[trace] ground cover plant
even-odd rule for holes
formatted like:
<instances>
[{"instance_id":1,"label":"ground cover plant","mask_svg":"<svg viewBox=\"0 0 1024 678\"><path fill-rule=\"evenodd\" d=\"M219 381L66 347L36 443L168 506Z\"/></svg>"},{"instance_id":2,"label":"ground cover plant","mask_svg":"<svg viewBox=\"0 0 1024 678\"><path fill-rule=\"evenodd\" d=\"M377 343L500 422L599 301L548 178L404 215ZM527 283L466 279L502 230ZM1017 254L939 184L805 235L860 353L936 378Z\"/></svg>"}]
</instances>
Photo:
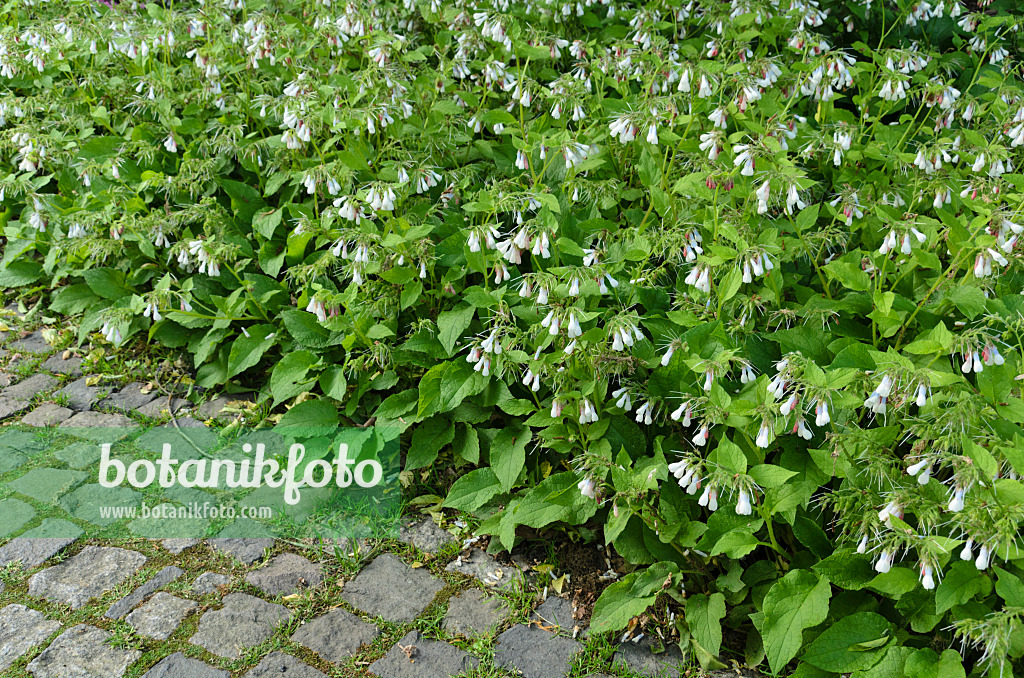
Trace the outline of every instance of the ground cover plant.
<instances>
[{"instance_id":1,"label":"ground cover plant","mask_svg":"<svg viewBox=\"0 0 1024 678\"><path fill-rule=\"evenodd\" d=\"M98 335L115 346L142 339L188 352L199 387L256 388L285 425L389 424L404 430L405 479L413 485L456 466L443 501L489 537L492 550L511 549L526 529L560 528L576 539L599 539L636 567L605 589L592 614L595 630L619 631L650 608L675 626L682 647L708 668L732 659L782 676L1008 676L1024 671L1024 571L1018 541L1024 509L1024 396L1019 379L1024 338L1021 258L1024 110L1016 3L757 0L667 2L301 2L241 0L153 3L6 2L0 38L0 202L5 240L0 281L56 313L80 316L79 340Z\"/></svg>"}]
</instances>

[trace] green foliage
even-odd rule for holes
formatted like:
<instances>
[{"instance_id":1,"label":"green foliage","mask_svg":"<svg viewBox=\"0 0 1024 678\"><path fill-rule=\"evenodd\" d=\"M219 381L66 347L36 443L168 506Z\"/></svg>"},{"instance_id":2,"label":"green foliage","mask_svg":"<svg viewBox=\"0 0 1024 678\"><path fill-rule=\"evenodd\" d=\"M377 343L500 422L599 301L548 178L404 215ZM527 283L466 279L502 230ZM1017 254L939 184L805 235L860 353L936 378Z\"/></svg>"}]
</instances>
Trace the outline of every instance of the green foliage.
<instances>
[{"instance_id":1,"label":"green foliage","mask_svg":"<svg viewBox=\"0 0 1024 678\"><path fill-rule=\"evenodd\" d=\"M1024 568L1018 542L1024 511L1024 397L1020 380L1024 327L1021 254L1024 124L1017 3L838 2L549 3L250 0L105 5L71 0L8 6L0 37L0 151L10 163L0 173L1 285L46 293L50 311L79 317L79 341L155 341L189 353L199 386L256 388L281 426L387 425L402 431L406 478L453 465L445 507L465 513L496 548L512 549L528 527L597 536L635 568L607 587L594 608L594 629L616 631L653 605L675 609L680 643L708 669L733 658L784 675L947 677L1020 674L1024 641Z\"/></svg>"}]
</instances>

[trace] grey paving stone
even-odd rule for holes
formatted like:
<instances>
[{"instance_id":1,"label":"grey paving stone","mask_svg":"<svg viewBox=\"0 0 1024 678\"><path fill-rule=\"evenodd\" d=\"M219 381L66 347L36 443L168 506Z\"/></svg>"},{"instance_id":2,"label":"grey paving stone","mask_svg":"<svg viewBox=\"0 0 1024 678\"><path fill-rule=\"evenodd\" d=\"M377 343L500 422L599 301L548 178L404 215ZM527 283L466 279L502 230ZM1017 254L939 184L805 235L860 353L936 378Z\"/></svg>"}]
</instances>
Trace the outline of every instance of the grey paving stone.
<instances>
[{"instance_id":1,"label":"grey paving stone","mask_svg":"<svg viewBox=\"0 0 1024 678\"><path fill-rule=\"evenodd\" d=\"M304 646L315 652L328 661L334 663L338 663L354 655L361 646L373 642L379 634L377 627L361 620L354 615L340 608L336 608L304 624L291 636L291 640Z\"/></svg>"},{"instance_id":2,"label":"grey paving stone","mask_svg":"<svg viewBox=\"0 0 1024 678\"><path fill-rule=\"evenodd\" d=\"M454 536L436 525L429 517L419 520L406 522L401 527L399 537L401 541L411 544L422 551L433 554L437 553L447 545L456 541Z\"/></svg>"},{"instance_id":3,"label":"grey paving stone","mask_svg":"<svg viewBox=\"0 0 1024 678\"><path fill-rule=\"evenodd\" d=\"M173 554L179 554L183 551L199 543L202 540L195 538L167 538L162 540L161 546Z\"/></svg>"},{"instance_id":4,"label":"grey paving stone","mask_svg":"<svg viewBox=\"0 0 1024 678\"><path fill-rule=\"evenodd\" d=\"M253 398L252 394L233 394L229 396L219 396L199 406L197 410L197 416L207 419L220 416L225 407L228 407L231 402L252 402Z\"/></svg>"},{"instance_id":5,"label":"grey paving stone","mask_svg":"<svg viewBox=\"0 0 1024 678\"><path fill-rule=\"evenodd\" d=\"M32 498L44 503L51 503L56 502L58 498L76 487L88 478L88 474L82 471L47 468L38 468L30 471L19 478L9 483L11 489L21 494Z\"/></svg>"},{"instance_id":6,"label":"grey paving stone","mask_svg":"<svg viewBox=\"0 0 1024 678\"><path fill-rule=\"evenodd\" d=\"M152 428L139 437L136 442L141 448L158 454L162 452L166 445L171 445L172 457L181 460L202 458L204 452L214 450L218 445L218 435L200 422L199 428L182 425L188 418L177 420L180 427L176 427L171 423Z\"/></svg>"},{"instance_id":7,"label":"grey paving stone","mask_svg":"<svg viewBox=\"0 0 1024 678\"><path fill-rule=\"evenodd\" d=\"M101 514L100 507L139 506L142 500L142 494L123 486L105 488L96 483L79 486L76 490L61 497L58 502L61 507L75 518L93 523L100 526L106 526L121 520L113 517L105 517Z\"/></svg>"},{"instance_id":8,"label":"grey paving stone","mask_svg":"<svg viewBox=\"0 0 1024 678\"><path fill-rule=\"evenodd\" d=\"M654 654L649 636L635 643L629 641L620 643L613 658L613 663L623 664L631 670L642 675L652 678L673 678L682 674L686 667L683 657L677 644L673 643L667 644L662 652Z\"/></svg>"},{"instance_id":9,"label":"grey paving stone","mask_svg":"<svg viewBox=\"0 0 1024 678\"><path fill-rule=\"evenodd\" d=\"M223 598L223 609L208 611L201 617L197 633L190 638L190 643L203 647L213 654L226 658L237 659L242 650L262 642L271 636L278 624L288 619L291 613L283 606L267 602L253 596L241 593L230 593Z\"/></svg>"},{"instance_id":10,"label":"grey paving stone","mask_svg":"<svg viewBox=\"0 0 1024 678\"><path fill-rule=\"evenodd\" d=\"M4 419L24 411L30 407L30 402L26 400L17 400L5 397L0 397L0 419Z\"/></svg>"},{"instance_id":11,"label":"grey paving stone","mask_svg":"<svg viewBox=\"0 0 1024 678\"><path fill-rule=\"evenodd\" d=\"M5 537L10 535L19 530L36 516L36 512L34 508L27 503L17 499L11 498L0 501L0 537Z\"/></svg>"},{"instance_id":12,"label":"grey paving stone","mask_svg":"<svg viewBox=\"0 0 1024 678\"><path fill-rule=\"evenodd\" d=\"M42 428L54 426L69 418L74 414L73 410L51 403L44 403L22 418L22 423L32 427Z\"/></svg>"},{"instance_id":13,"label":"grey paving stone","mask_svg":"<svg viewBox=\"0 0 1024 678\"><path fill-rule=\"evenodd\" d=\"M110 633L88 625L80 624L69 629L56 638L52 644L27 665L27 670L37 678L119 678L124 675L127 668L141 656L140 651L120 649L107 643Z\"/></svg>"},{"instance_id":14,"label":"grey paving stone","mask_svg":"<svg viewBox=\"0 0 1024 678\"><path fill-rule=\"evenodd\" d=\"M468 589L449 599L448 611L443 623L443 627L446 632L453 634L467 636L483 635L500 625L509 617L509 612L500 599L487 594L477 589Z\"/></svg>"},{"instance_id":15,"label":"grey paving stone","mask_svg":"<svg viewBox=\"0 0 1024 678\"><path fill-rule=\"evenodd\" d=\"M516 581L522 581L522 576L518 569L512 566L504 566L497 562L494 557L479 549L471 549L468 553L464 553L446 566L446 572L466 574L475 578L486 586L501 589L512 587Z\"/></svg>"},{"instance_id":16,"label":"grey paving stone","mask_svg":"<svg viewBox=\"0 0 1024 678\"><path fill-rule=\"evenodd\" d=\"M42 541L48 539L76 539L83 534L82 529L72 522L63 519L55 518L45 518L39 525L23 533L19 538L32 539Z\"/></svg>"},{"instance_id":17,"label":"grey paving stone","mask_svg":"<svg viewBox=\"0 0 1024 678\"><path fill-rule=\"evenodd\" d=\"M86 442L75 442L62 449L55 453L55 457L59 459L72 468L79 469L90 467L99 461L101 457L101 448L98 444Z\"/></svg>"},{"instance_id":18,"label":"grey paving stone","mask_svg":"<svg viewBox=\"0 0 1024 678\"><path fill-rule=\"evenodd\" d=\"M0 447L0 474L7 473L19 467L29 460L27 456L11 448L5 447Z\"/></svg>"},{"instance_id":19,"label":"grey paving stone","mask_svg":"<svg viewBox=\"0 0 1024 678\"><path fill-rule=\"evenodd\" d=\"M552 633L536 626L520 624L512 627L499 636L495 648L494 663L500 667L519 670L525 678L563 678L570 670L572 657L582 648L581 644L570 638Z\"/></svg>"},{"instance_id":20,"label":"grey paving stone","mask_svg":"<svg viewBox=\"0 0 1024 678\"><path fill-rule=\"evenodd\" d=\"M281 676L288 678L327 678L327 676L315 668L311 667L292 656L281 652L273 652L268 655L255 667L245 674L243 678L265 678Z\"/></svg>"},{"instance_id":21,"label":"grey paving stone","mask_svg":"<svg viewBox=\"0 0 1024 678\"><path fill-rule=\"evenodd\" d=\"M183 417L179 418L176 418L177 428L194 428L207 429L206 424L192 417Z\"/></svg>"},{"instance_id":22,"label":"grey paving stone","mask_svg":"<svg viewBox=\"0 0 1024 678\"><path fill-rule=\"evenodd\" d=\"M102 408L131 412L157 399L159 395L158 391L147 389L145 384L138 382L134 382L99 402L98 406Z\"/></svg>"},{"instance_id":23,"label":"grey paving stone","mask_svg":"<svg viewBox=\"0 0 1024 678\"><path fill-rule=\"evenodd\" d=\"M14 400L30 400L38 395L45 393L51 390L58 384L58 380L48 374L35 374L16 384L5 388L0 392L0 396Z\"/></svg>"},{"instance_id":24,"label":"grey paving stone","mask_svg":"<svg viewBox=\"0 0 1024 678\"><path fill-rule=\"evenodd\" d=\"M404 637L382 658L370 665L369 670L372 674L388 678L447 678L474 669L480 661L464 651L446 643L425 638L417 631L412 631Z\"/></svg>"},{"instance_id":25,"label":"grey paving stone","mask_svg":"<svg viewBox=\"0 0 1024 678\"><path fill-rule=\"evenodd\" d=\"M45 339L41 330L36 330L20 338L14 340L7 345L7 349L12 351L34 353L48 353L51 349L51 345Z\"/></svg>"},{"instance_id":26,"label":"grey paving stone","mask_svg":"<svg viewBox=\"0 0 1024 678\"><path fill-rule=\"evenodd\" d=\"M115 602L106 612L104 616L109 619L120 619L126 615L149 595L175 580L183 574L183 570L175 566L167 566L161 570L150 579L138 587L130 594Z\"/></svg>"},{"instance_id":27,"label":"grey paving stone","mask_svg":"<svg viewBox=\"0 0 1024 678\"><path fill-rule=\"evenodd\" d=\"M217 591L219 587L224 586L229 584L232 579L228 576L223 574L211 572L206 572L196 577L192 587L193 592L202 595L213 593Z\"/></svg>"},{"instance_id":28,"label":"grey paving stone","mask_svg":"<svg viewBox=\"0 0 1024 678\"><path fill-rule=\"evenodd\" d=\"M141 516L129 522L127 526L130 531L140 536L157 539L164 538L180 538L195 534L204 535L210 532L211 521L200 517L191 517L187 515L178 516L177 512L185 507L179 507L169 503L163 503L151 507L151 513L145 517ZM171 520L165 516L177 516Z\"/></svg>"},{"instance_id":29,"label":"grey paving stone","mask_svg":"<svg viewBox=\"0 0 1024 678\"><path fill-rule=\"evenodd\" d=\"M82 376L81 364L82 359L78 357L72 356L65 358L60 355L53 355L44 362L42 367L51 372L68 376L72 378L77 378Z\"/></svg>"},{"instance_id":30,"label":"grey paving stone","mask_svg":"<svg viewBox=\"0 0 1024 678\"><path fill-rule=\"evenodd\" d=\"M68 384L56 393L67 397L67 406L76 411L82 412L91 410L92 406L99 398L100 393L107 389L99 385L88 385L88 377L82 377Z\"/></svg>"},{"instance_id":31,"label":"grey paving stone","mask_svg":"<svg viewBox=\"0 0 1024 678\"><path fill-rule=\"evenodd\" d=\"M198 607L197 602L180 598L164 592L158 592L147 603L128 614L125 621L141 635L158 640L165 640L177 629L181 622L187 615Z\"/></svg>"},{"instance_id":32,"label":"grey paving stone","mask_svg":"<svg viewBox=\"0 0 1024 678\"><path fill-rule=\"evenodd\" d=\"M167 397L163 395L159 395L156 399L138 408L136 413L149 417L156 418L165 415L174 414L189 406L190 402L184 398L174 397L169 401Z\"/></svg>"},{"instance_id":33,"label":"grey paving stone","mask_svg":"<svg viewBox=\"0 0 1024 678\"><path fill-rule=\"evenodd\" d=\"M131 419L121 414L111 414L88 411L89 412L79 412L60 424L60 428L98 429L94 431L79 430L76 435L85 436L103 442L114 442L124 437L133 430L138 428L138 424Z\"/></svg>"},{"instance_id":34,"label":"grey paving stone","mask_svg":"<svg viewBox=\"0 0 1024 678\"><path fill-rule=\"evenodd\" d=\"M116 586L134 574L147 560L146 556L134 551L113 547L87 546L78 554L58 564L38 572L29 579L29 595L45 598L70 605L74 609L81 608L91 599Z\"/></svg>"},{"instance_id":35,"label":"grey paving stone","mask_svg":"<svg viewBox=\"0 0 1024 678\"><path fill-rule=\"evenodd\" d=\"M24 537L15 538L0 548L0 566L5 566L15 562L20 562L23 569L31 569L41 564L64 548L76 541L75 537L56 537L36 536L31 533L43 530L56 522L65 523L68 527L55 533L67 535L72 534L71 530L78 530L79 535L82 531L71 523L57 519L46 519L38 527L26 532Z\"/></svg>"},{"instance_id":36,"label":"grey paving stone","mask_svg":"<svg viewBox=\"0 0 1024 678\"><path fill-rule=\"evenodd\" d=\"M47 449L47 444L34 432L14 430L8 429L8 431L0 436L0 448L5 449L10 449L22 454L30 456Z\"/></svg>"},{"instance_id":37,"label":"grey paving stone","mask_svg":"<svg viewBox=\"0 0 1024 678\"><path fill-rule=\"evenodd\" d=\"M264 566L249 573L245 580L271 596L290 594L303 589L315 587L323 581L323 575L320 567L303 557L293 553L284 553L274 557Z\"/></svg>"},{"instance_id":38,"label":"grey paving stone","mask_svg":"<svg viewBox=\"0 0 1024 678\"><path fill-rule=\"evenodd\" d=\"M4 672L19 658L29 650L44 641L61 626L59 622L47 619L43 613L19 604L13 604L0 609L0 672Z\"/></svg>"},{"instance_id":39,"label":"grey paving stone","mask_svg":"<svg viewBox=\"0 0 1024 678\"><path fill-rule=\"evenodd\" d=\"M201 661L189 658L179 651L164 658L143 675L142 678L230 678L230 673L225 670L216 669Z\"/></svg>"},{"instance_id":40,"label":"grey paving stone","mask_svg":"<svg viewBox=\"0 0 1024 678\"><path fill-rule=\"evenodd\" d=\"M550 596L531 614L531 621L537 622L546 628L556 627L565 633L572 634L577 623L574 618L572 605L570 601L556 596Z\"/></svg>"},{"instance_id":41,"label":"grey paving stone","mask_svg":"<svg viewBox=\"0 0 1024 678\"><path fill-rule=\"evenodd\" d=\"M264 555L264 551L273 547L274 538L226 538L220 537L207 540L212 547L229 554L240 560L243 564L250 565Z\"/></svg>"},{"instance_id":42,"label":"grey paving stone","mask_svg":"<svg viewBox=\"0 0 1024 678\"><path fill-rule=\"evenodd\" d=\"M392 554L382 554L361 571L344 589L343 598L359 610L395 622L412 621L429 605L440 590L444 587L444 583L434 577L425 569L413 569Z\"/></svg>"}]
</instances>

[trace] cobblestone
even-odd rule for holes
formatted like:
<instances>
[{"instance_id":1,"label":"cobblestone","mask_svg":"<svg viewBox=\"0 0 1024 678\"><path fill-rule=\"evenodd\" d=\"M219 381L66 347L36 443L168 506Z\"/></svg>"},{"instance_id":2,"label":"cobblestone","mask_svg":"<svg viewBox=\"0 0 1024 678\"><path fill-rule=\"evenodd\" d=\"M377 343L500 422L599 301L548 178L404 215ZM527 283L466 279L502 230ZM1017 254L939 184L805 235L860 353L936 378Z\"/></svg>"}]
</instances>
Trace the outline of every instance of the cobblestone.
<instances>
[{"instance_id":1,"label":"cobblestone","mask_svg":"<svg viewBox=\"0 0 1024 678\"><path fill-rule=\"evenodd\" d=\"M370 672L383 678L447 678L476 668L479 661L469 653L443 642L427 639L417 631L411 631L404 637L382 658L369 666Z\"/></svg>"},{"instance_id":2,"label":"cobblestone","mask_svg":"<svg viewBox=\"0 0 1024 678\"><path fill-rule=\"evenodd\" d=\"M73 410L51 403L44 403L22 418L22 423L26 425L41 428L54 426L64 421L69 418L74 414Z\"/></svg>"},{"instance_id":3,"label":"cobblestone","mask_svg":"<svg viewBox=\"0 0 1024 678\"><path fill-rule=\"evenodd\" d=\"M323 581L323 575L319 566L314 564L305 558L294 553L285 553L274 557L263 567L252 572L246 577L246 581L271 596L281 595L293 593L303 589L315 587Z\"/></svg>"},{"instance_id":4,"label":"cobblestone","mask_svg":"<svg viewBox=\"0 0 1024 678\"><path fill-rule=\"evenodd\" d=\"M230 678L230 673L225 670L216 669L200 661L186 657L183 653L178 652L168 656L161 660L142 676L142 678Z\"/></svg>"},{"instance_id":5,"label":"cobblestone","mask_svg":"<svg viewBox=\"0 0 1024 678\"><path fill-rule=\"evenodd\" d=\"M37 678L55 678L88 677L119 678L124 675L127 668L141 656L141 652L134 650L125 650L108 644L109 632L84 624L80 624L69 629L63 633L47 648L28 665L27 670Z\"/></svg>"},{"instance_id":6,"label":"cobblestone","mask_svg":"<svg viewBox=\"0 0 1024 678\"><path fill-rule=\"evenodd\" d=\"M203 647L214 655L234 659L238 658L242 650L264 641L272 635L277 625L289 618L291 613L283 606L267 602L253 596L241 593L230 593L224 597L222 609L208 611L201 617L197 633L190 638L190 643Z\"/></svg>"},{"instance_id":7,"label":"cobblestone","mask_svg":"<svg viewBox=\"0 0 1024 678\"><path fill-rule=\"evenodd\" d=\"M137 588L130 594L111 605L104 616L109 619L120 619L127 614L148 596L180 577L185 571L175 566L167 566L161 570L149 580Z\"/></svg>"},{"instance_id":8,"label":"cobblestone","mask_svg":"<svg viewBox=\"0 0 1024 678\"><path fill-rule=\"evenodd\" d=\"M19 604L13 604L0 609L0 672L4 672L19 658L32 648L44 641L61 626L59 622L47 619L43 613Z\"/></svg>"},{"instance_id":9,"label":"cobblestone","mask_svg":"<svg viewBox=\"0 0 1024 678\"><path fill-rule=\"evenodd\" d=\"M413 569L392 554L384 554L379 556L359 573L344 589L343 598L359 610L395 622L405 622L413 620L431 603L444 584L423 569Z\"/></svg>"},{"instance_id":10,"label":"cobblestone","mask_svg":"<svg viewBox=\"0 0 1024 678\"><path fill-rule=\"evenodd\" d=\"M78 554L56 565L36 573L29 580L29 595L68 604L74 609L81 608L92 598L118 585L137 571L146 562L146 557L134 551L112 547L87 546Z\"/></svg>"},{"instance_id":11,"label":"cobblestone","mask_svg":"<svg viewBox=\"0 0 1024 678\"><path fill-rule=\"evenodd\" d=\"M157 640L165 640L175 631L186 616L198 607L197 602L180 598L164 592L158 592L147 603L130 613L125 620L138 634Z\"/></svg>"},{"instance_id":12,"label":"cobblestone","mask_svg":"<svg viewBox=\"0 0 1024 678\"><path fill-rule=\"evenodd\" d=\"M0 396L14 400L22 400L27 401L32 399L38 395L45 393L51 390L58 384L58 380L51 376L46 374L35 374L16 384L5 388L0 392Z\"/></svg>"},{"instance_id":13,"label":"cobblestone","mask_svg":"<svg viewBox=\"0 0 1024 678\"><path fill-rule=\"evenodd\" d=\"M291 636L291 640L304 646L315 652L328 661L338 663L351 656L363 645L371 643L379 635L379 631L374 625L364 622L354 615L342 609L332 609L327 613L303 625Z\"/></svg>"}]
</instances>

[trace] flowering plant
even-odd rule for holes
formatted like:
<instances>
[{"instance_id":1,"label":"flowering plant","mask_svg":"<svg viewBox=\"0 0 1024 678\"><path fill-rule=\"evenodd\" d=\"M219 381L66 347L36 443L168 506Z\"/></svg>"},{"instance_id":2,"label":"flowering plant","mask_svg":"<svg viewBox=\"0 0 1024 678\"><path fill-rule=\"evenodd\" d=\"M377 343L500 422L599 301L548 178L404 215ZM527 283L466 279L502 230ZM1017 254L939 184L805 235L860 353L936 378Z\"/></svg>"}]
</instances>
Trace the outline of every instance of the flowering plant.
<instances>
[{"instance_id":1,"label":"flowering plant","mask_svg":"<svg viewBox=\"0 0 1024 678\"><path fill-rule=\"evenodd\" d=\"M792 676L1011 676L1024 652L1024 558L1018 543L1024 508L1024 396L1019 378L1024 337L1021 255L1024 123L1019 27L1013 1L680 0L643 5L615 0L416 0L346 3L335 0L224 0L160 4L24 1L8 3L9 19L0 30L0 201L5 240L0 284L46 291L52 311L80 315L80 340L97 331L116 346L138 336L190 351L200 386L265 383L259 395L293 424L387 421L406 431L406 472L453 464L462 470L443 504L473 517L494 548L512 549L521 528L601 528L599 538L636 568L607 586L593 612L595 630L620 629L660 600L686 612L670 618L682 646L708 667L728 656ZM747 643L723 643L723 625Z\"/></svg>"}]
</instances>

